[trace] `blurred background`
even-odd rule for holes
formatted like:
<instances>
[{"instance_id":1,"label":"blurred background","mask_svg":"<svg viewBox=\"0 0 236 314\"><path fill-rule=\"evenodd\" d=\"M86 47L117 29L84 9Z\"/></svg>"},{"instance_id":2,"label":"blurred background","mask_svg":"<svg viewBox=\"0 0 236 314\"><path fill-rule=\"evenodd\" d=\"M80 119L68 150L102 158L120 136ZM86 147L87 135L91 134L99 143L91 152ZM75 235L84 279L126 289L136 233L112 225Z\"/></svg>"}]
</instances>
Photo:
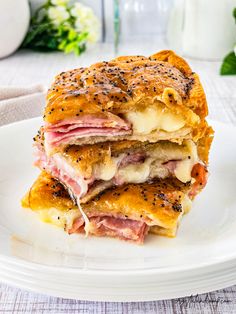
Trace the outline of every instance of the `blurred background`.
<instances>
[{"instance_id":1,"label":"blurred background","mask_svg":"<svg viewBox=\"0 0 236 314\"><path fill-rule=\"evenodd\" d=\"M137 54L150 55L161 49L170 49L200 65L200 69L204 62L215 62L214 66L206 64L218 74L225 75L236 75L236 23L236 0L80 0L0 0L0 25L1 29L0 38L0 81L1 85L21 83L25 84L42 83L47 86L54 75L62 70L87 65L96 61L109 59L121 54Z\"/></svg>"}]
</instances>

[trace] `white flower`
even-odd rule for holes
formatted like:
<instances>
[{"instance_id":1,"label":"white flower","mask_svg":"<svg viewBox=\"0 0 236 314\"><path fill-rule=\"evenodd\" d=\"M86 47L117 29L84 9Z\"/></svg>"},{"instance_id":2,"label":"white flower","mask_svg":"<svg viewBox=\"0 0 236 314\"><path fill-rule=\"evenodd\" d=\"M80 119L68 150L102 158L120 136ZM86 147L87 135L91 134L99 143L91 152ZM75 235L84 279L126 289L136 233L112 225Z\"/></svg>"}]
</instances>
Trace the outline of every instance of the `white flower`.
<instances>
[{"instance_id":1,"label":"white flower","mask_svg":"<svg viewBox=\"0 0 236 314\"><path fill-rule=\"evenodd\" d=\"M236 44L234 47L234 53L236 57Z\"/></svg>"},{"instance_id":2,"label":"white flower","mask_svg":"<svg viewBox=\"0 0 236 314\"><path fill-rule=\"evenodd\" d=\"M70 0L51 0L51 3L54 5L58 6L62 6L66 5L69 1Z\"/></svg>"},{"instance_id":3,"label":"white flower","mask_svg":"<svg viewBox=\"0 0 236 314\"><path fill-rule=\"evenodd\" d=\"M76 21L75 22L75 26L77 30L83 32L87 32L88 34L87 40L90 42L95 42L98 40L100 33L100 24L98 19L95 15L92 9L82 4L77 2L78 3L75 3L71 11L71 15L75 17Z\"/></svg>"},{"instance_id":4,"label":"white flower","mask_svg":"<svg viewBox=\"0 0 236 314\"><path fill-rule=\"evenodd\" d=\"M65 7L61 6L57 6L53 7L50 7L48 10L48 15L49 17L55 25L58 25L69 18L69 13L67 11Z\"/></svg>"}]
</instances>

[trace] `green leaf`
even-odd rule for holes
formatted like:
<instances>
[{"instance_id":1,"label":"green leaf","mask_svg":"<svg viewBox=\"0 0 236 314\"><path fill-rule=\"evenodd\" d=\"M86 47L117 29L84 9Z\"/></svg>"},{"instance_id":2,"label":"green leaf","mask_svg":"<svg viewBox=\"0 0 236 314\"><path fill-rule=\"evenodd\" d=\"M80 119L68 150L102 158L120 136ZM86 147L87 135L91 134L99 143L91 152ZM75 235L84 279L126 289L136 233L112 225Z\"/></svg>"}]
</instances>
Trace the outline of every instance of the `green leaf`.
<instances>
[{"instance_id":1,"label":"green leaf","mask_svg":"<svg viewBox=\"0 0 236 314\"><path fill-rule=\"evenodd\" d=\"M43 24L35 25L31 27L27 35L26 36L22 45L24 47L26 47L36 38L34 37L38 36L43 33L50 28L50 24L49 23L45 23Z\"/></svg>"},{"instance_id":2,"label":"green leaf","mask_svg":"<svg viewBox=\"0 0 236 314\"><path fill-rule=\"evenodd\" d=\"M236 8L234 8L233 12L233 16L235 19L235 23L236 21Z\"/></svg>"},{"instance_id":3,"label":"green leaf","mask_svg":"<svg viewBox=\"0 0 236 314\"><path fill-rule=\"evenodd\" d=\"M52 50L57 50L58 48L58 42L57 38L53 37L49 38L47 42L47 46Z\"/></svg>"},{"instance_id":4,"label":"green leaf","mask_svg":"<svg viewBox=\"0 0 236 314\"><path fill-rule=\"evenodd\" d=\"M74 54L78 56L79 54L80 56L81 50L79 45L77 46L75 46L74 49Z\"/></svg>"},{"instance_id":5,"label":"green leaf","mask_svg":"<svg viewBox=\"0 0 236 314\"><path fill-rule=\"evenodd\" d=\"M78 34L77 33L74 29L71 28L69 31L68 38L68 40L72 41L75 40Z\"/></svg>"},{"instance_id":6,"label":"green leaf","mask_svg":"<svg viewBox=\"0 0 236 314\"><path fill-rule=\"evenodd\" d=\"M225 57L221 66L220 73L222 75L236 75L236 57L234 52L231 52Z\"/></svg>"},{"instance_id":7,"label":"green leaf","mask_svg":"<svg viewBox=\"0 0 236 314\"><path fill-rule=\"evenodd\" d=\"M79 44L77 43L74 48L74 52L76 56L77 54L77 56L84 52L86 49L86 45L85 43Z\"/></svg>"},{"instance_id":8,"label":"green leaf","mask_svg":"<svg viewBox=\"0 0 236 314\"><path fill-rule=\"evenodd\" d=\"M64 50L66 46L68 43L66 39L65 39L63 40L62 40L58 46L59 51L60 50Z\"/></svg>"},{"instance_id":9,"label":"green leaf","mask_svg":"<svg viewBox=\"0 0 236 314\"><path fill-rule=\"evenodd\" d=\"M88 36L88 32L82 32L84 33L79 33L78 35L78 39L76 39L80 42L85 41L86 40Z\"/></svg>"},{"instance_id":10,"label":"green leaf","mask_svg":"<svg viewBox=\"0 0 236 314\"><path fill-rule=\"evenodd\" d=\"M70 43L65 47L64 51L65 53L69 53L73 51L76 44L76 42L72 42Z\"/></svg>"}]
</instances>

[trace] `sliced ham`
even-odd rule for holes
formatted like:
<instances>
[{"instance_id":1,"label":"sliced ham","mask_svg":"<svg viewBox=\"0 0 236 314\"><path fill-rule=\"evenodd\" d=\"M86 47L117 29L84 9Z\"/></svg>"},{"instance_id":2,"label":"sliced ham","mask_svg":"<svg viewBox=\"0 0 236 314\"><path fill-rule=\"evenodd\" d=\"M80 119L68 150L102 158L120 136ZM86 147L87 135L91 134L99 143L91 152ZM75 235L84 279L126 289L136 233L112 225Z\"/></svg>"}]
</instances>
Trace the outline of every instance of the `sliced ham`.
<instances>
[{"instance_id":1,"label":"sliced ham","mask_svg":"<svg viewBox=\"0 0 236 314\"><path fill-rule=\"evenodd\" d=\"M141 153L129 154L122 159L119 165L120 167L124 167L128 165L129 164L133 164L137 163L144 162L144 161L146 157L146 155L144 151L143 153Z\"/></svg>"},{"instance_id":2,"label":"sliced ham","mask_svg":"<svg viewBox=\"0 0 236 314\"><path fill-rule=\"evenodd\" d=\"M77 174L73 167L70 166L59 154L55 154L50 157L46 157L46 153L36 145L35 148L35 155L36 159L34 165L38 167L43 170L45 170L49 173L55 178L59 180L69 191L73 196L73 198L80 198L87 193L89 184L94 181L93 177L86 181L81 175Z\"/></svg>"},{"instance_id":3,"label":"sliced ham","mask_svg":"<svg viewBox=\"0 0 236 314\"><path fill-rule=\"evenodd\" d=\"M82 127L86 127L91 128L89 127L97 128L102 127L115 128L129 130L130 128L130 124L126 122L118 116L111 114L107 113L104 117L98 117L94 115L85 115L74 118L66 119L55 124L48 124L50 123L45 124L44 129L47 131L51 131L66 132L75 128Z\"/></svg>"},{"instance_id":4,"label":"sliced ham","mask_svg":"<svg viewBox=\"0 0 236 314\"><path fill-rule=\"evenodd\" d=\"M58 146L62 144L66 145L73 142L76 139L85 137L89 136L120 136L130 134L131 132L130 130L126 130L114 128L107 128L103 127L99 128L91 127L90 128L86 127L78 127L73 129L66 132L55 131L55 132L50 131L45 131L44 135L47 146Z\"/></svg>"},{"instance_id":5,"label":"sliced ham","mask_svg":"<svg viewBox=\"0 0 236 314\"><path fill-rule=\"evenodd\" d=\"M123 240L133 241L137 243L143 243L146 234L148 233L149 227L145 222L128 219L111 217L107 216L95 216L89 217L90 225L90 234L98 236L103 236L116 237ZM72 227L68 232L69 234L76 233L84 233L84 223L82 218L77 218Z\"/></svg>"},{"instance_id":6,"label":"sliced ham","mask_svg":"<svg viewBox=\"0 0 236 314\"><path fill-rule=\"evenodd\" d=\"M96 117L95 115L86 115L76 118L66 119L55 124L46 124L44 127L45 144L46 142L47 147L51 148L54 146L65 145L71 143L77 139L89 136L114 136L127 135L132 133L130 124L119 117L109 113L105 115L100 117Z\"/></svg>"}]
</instances>

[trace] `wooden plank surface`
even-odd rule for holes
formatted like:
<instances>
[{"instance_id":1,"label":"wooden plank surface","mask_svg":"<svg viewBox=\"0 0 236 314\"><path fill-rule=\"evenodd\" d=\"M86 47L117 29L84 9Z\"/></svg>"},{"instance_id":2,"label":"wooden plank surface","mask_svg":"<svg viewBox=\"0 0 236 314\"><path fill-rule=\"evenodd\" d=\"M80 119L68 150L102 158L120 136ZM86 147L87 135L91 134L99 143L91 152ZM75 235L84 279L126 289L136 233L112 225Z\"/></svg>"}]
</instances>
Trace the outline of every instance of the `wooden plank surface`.
<instances>
[{"instance_id":1,"label":"wooden plank surface","mask_svg":"<svg viewBox=\"0 0 236 314\"><path fill-rule=\"evenodd\" d=\"M161 313L176 314L181 313L185 314L200 313L210 314L215 313L225 313L230 314L236 313L236 286L207 294L187 298L153 302L120 303L102 302L89 302L77 300L70 300L46 296L29 292L11 287L4 284L0 284L0 313L112 313ZM113 57L112 46L107 44L89 48L91 49L79 58L72 55L68 56L59 53L45 54L26 51L21 51L10 57L0 61L0 86L27 86L39 83L48 86L55 74L64 70L87 65L98 60L106 60ZM212 119L236 125L236 76L226 77L219 76L219 71L220 63L204 61L188 60L191 65L193 70L199 74L207 95L209 107L209 117ZM132 53L152 54L157 50L150 47L133 47Z\"/></svg>"}]
</instances>

